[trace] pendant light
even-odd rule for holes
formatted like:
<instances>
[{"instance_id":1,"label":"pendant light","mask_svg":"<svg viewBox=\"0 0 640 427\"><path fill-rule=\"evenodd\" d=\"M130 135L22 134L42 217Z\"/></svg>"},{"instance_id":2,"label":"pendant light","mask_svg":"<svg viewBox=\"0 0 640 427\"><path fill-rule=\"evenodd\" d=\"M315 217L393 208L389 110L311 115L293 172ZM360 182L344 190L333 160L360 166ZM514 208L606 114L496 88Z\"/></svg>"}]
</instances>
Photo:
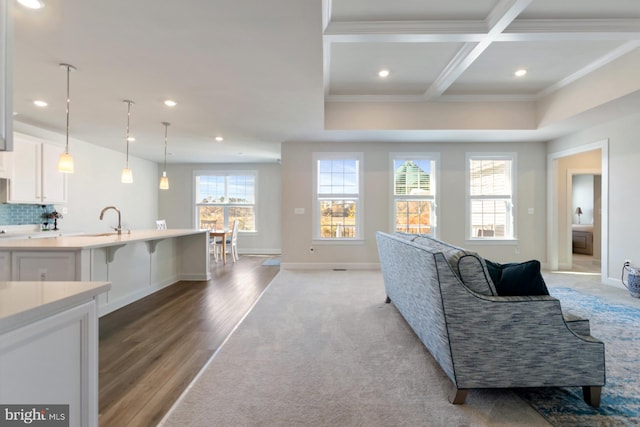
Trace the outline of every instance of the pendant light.
<instances>
[{"instance_id":1,"label":"pendant light","mask_svg":"<svg viewBox=\"0 0 640 427\"><path fill-rule=\"evenodd\" d=\"M69 152L69 126L70 106L69 83L69 76L71 70L77 70L74 66L67 64L59 64L62 68L66 69L67 73L67 85L66 108L66 139L65 152L60 155L58 165L58 171L64 173L74 173L74 167L73 158Z\"/></svg>"},{"instance_id":2,"label":"pendant light","mask_svg":"<svg viewBox=\"0 0 640 427\"><path fill-rule=\"evenodd\" d=\"M127 116L126 139L126 162L125 167L122 171L121 182L124 183L133 183L133 178L131 169L129 167L129 144L130 138L129 134L130 128L130 124L131 106L135 102L128 100L122 101L128 104Z\"/></svg>"},{"instance_id":3,"label":"pendant light","mask_svg":"<svg viewBox=\"0 0 640 427\"><path fill-rule=\"evenodd\" d=\"M169 188L169 180L166 174L166 170L167 148L167 130L169 125L170 127L170 123L166 122L162 122L162 123L165 127L164 151L164 157L163 172L159 185L159 189L164 190L168 190Z\"/></svg>"}]
</instances>

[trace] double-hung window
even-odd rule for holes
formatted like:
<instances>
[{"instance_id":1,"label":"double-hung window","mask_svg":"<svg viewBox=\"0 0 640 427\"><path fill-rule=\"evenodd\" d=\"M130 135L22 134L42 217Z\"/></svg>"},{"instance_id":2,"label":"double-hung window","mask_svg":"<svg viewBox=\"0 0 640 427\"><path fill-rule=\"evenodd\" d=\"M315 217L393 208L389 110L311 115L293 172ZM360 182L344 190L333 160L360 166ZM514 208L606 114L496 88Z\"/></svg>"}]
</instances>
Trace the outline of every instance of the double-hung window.
<instances>
[{"instance_id":1,"label":"double-hung window","mask_svg":"<svg viewBox=\"0 0 640 427\"><path fill-rule=\"evenodd\" d=\"M240 222L238 230L248 232L256 231L256 171L200 171L195 173L195 197L196 227L203 229L230 229L237 218Z\"/></svg>"},{"instance_id":2,"label":"double-hung window","mask_svg":"<svg viewBox=\"0 0 640 427\"><path fill-rule=\"evenodd\" d=\"M393 230L397 231L415 234L427 234L436 235L436 171L437 155L400 153L393 153L392 158L393 181L392 185L393 215Z\"/></svg>"},{"instance_id":3,"label":"double-hung window","mask_svg":"<svg viewBox=\"0 0 640 427\"><path fill-rule=\"evenodd\" d=\"M362 153L314 153L314 194L315 198L314 215L314 229L313 238L317 240L362 240L362 169L363 157Z\"/></svg>"},{"instance_id":4,"label":"double-hung window","mask_svg":"<svg viewBox=\"0 0 640 427\"><path fill-rule=\"evenodd\" d=\"M515 235L513 215L514 205L514 175L516 159L515 153L487 154L475 154L467 153L468 210L468 223L469 239L514 239Z\"/></svg>"}]
</instances>

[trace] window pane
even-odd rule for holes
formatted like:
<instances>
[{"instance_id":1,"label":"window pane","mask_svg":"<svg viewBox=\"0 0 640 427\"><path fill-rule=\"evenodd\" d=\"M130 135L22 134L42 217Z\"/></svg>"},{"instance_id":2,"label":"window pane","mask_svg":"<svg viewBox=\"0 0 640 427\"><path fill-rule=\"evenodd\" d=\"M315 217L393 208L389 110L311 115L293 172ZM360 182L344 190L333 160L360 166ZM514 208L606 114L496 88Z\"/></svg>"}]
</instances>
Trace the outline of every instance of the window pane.
<instances>
[{"instance_id":1,"label":"window pane","mask_svg":"<svg viewBox=\"0 0 640 427\"><path fill-rule=\"evenodd\" d=\"M321 216L320 225L320 238L356 238L356 202L353 200L320 200L320 207Z\"/></svg>"},{"instance_id":2,"label":"window pane","mask_svg":"<svg viewBox=\"0 0 640 427\"><path fill-rule=\"evenodd\" d=\"M483 195L511 195L512 191L511 186L511 160L474 159L470 160L470 193L472 196Z\"/></svg>"},{"instance_id":3,"label":"window pane","mask_svg":"<svg viewBox=\"0 0 640 427\"><path fill-rule=\"evenodd\" d=\"M198 221L197 228L202 229L220 229L224 228L224 218L223 207L219 206L198 206Z\"/></svg>"},{"instance_id":4,"label":"window pane","mask_svg":"<svg viewBox=\"0 0 640 427\"><path fill-rule=\"evenodd\" d=\"M237 219L240 221L239 228L240 231L255 231L255 211L253 206L249 207L243 207L228 207L228 223L230 228L232 225L234 220Z\"/></svg>"},{"instance_id":5,"label":"window pane","mask_svg":"<svg viewBox=\"0 0 640 427\"><path fill-rule=\"evenodd\" d=\"M429 195L433 194L431 186L431 160L394 160L394 195Z\"/></svg>"},{"instance_id":6,"label":"window pane","mask_svg":"<svg viewBox=\"0 0 640 427\"><path fill-rule=\"evenodd\" d=\"M228 176L228 202L238 204L255 204L255 176L238 175L236 176Z\"/></svg>"},{"instance_id":7,"label":"window pane","mask_svg":"<svg viewBox=\"0 0 640 427\"><path fill-rule=\"evenodd\" d=\"M511 237L510 233L511 227L508 223L511 216L508 210L510 202L505 200L489 200L485 199L481 200L471 200L472 218L471 217L472 237L496 237L500 238Z\"/></svg>"},{"instance_id":8,"label":"window pane","mask_svg":"<svg viewBox=\"0 0 640 427\"><path fill-rule=\"evenodd\" d=\"M423 200L396 200L395 205L396 217L395 231L417 234L430 234L432 226L431 219L432 202Z\"/></svg>"},{"instance_id":9,"label":"window pane","mask_svg":"<svg viewBox=\"0 0 640 427\"><path fill-rule=\"evenodd\" d=\"M196 176L196 203L217 202L225 199L225 176Z\"/></svg>"},{"instance_id":10,"label":"window pane","mask_svg":"<svg viewBox=\"0 0 640 427\"><path fill-rule=\"evenodd\" d=\"M342 159L337 160L318 160L318 194L358 194L358 160Z\"/></svg>"}]
</instances>

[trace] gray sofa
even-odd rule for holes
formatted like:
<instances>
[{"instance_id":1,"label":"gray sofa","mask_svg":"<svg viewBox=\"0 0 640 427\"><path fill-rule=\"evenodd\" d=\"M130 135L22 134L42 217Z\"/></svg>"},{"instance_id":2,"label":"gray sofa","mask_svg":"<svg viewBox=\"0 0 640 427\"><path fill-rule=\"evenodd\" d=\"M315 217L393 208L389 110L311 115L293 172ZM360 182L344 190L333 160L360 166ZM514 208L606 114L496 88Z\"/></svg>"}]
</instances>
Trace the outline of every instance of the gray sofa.
<instances>
[{"instance_id":1,"label":"gray sofa","mask_svg":"<svg viewBox=\"0 0 640 427\"><path fill-rule=\"evenodd\" d=\"M382 273L388 302L392 302L453 383L450 401L455 404L464 403L469 389L480 388L496 388L582 386L585 401L592 406L599 407L601 388L605 383L605 366L604 343L590 336L588 321L562 312L560 301L550 296L497 296L484 260L475 253L445 243L425 235L393 234L378 232L376 236Z\"/></svg>"}]
</instances>

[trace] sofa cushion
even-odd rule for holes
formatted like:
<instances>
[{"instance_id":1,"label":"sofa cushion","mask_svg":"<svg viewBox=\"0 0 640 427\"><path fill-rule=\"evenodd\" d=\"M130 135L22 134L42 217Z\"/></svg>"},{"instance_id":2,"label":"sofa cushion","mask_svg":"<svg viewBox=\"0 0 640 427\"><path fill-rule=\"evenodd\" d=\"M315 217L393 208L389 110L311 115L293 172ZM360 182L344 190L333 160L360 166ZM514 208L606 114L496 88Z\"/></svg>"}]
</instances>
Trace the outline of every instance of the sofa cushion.
<instances>
[{"instance_id":1,"label":"sofa cushion","mask_svg":"<svg viewBox=\"0 0 640 427\"><path fill-rule=\"evenodd\" d=\"M461 281L468 287L478 293L485 295L498 295L497 291L482 257L475 253L466 251L466 254L459 258L457 267Z\"/></svg>"},{"instance_id":2,"label":"sofa cushion","mask_svg":"<svg viewBox=\"0 0 640 427\"><path fill-rule=\"evenodd\" d=\"M489 260L485 260L489 273L494 284L498 295L503 296L519 296L542 295L550 295L540 271L540 261L534 260L521 263L515 263L501 264L493 262Z\"/></svg>"},{"instance_id":3,"label":"sofa cushion","mask_svg":"<svg viewBox=\"0 0 640 427\"><path fill-rule=\"evenodd\" d=\"M435 253L442 252L455 275L469 288L478 293L485 295L498 295L482 258L477 253L445 243L428 235L412 235L401 233L396 234L403 238L409 240L426 248L431 252Z\"/></svg>"}]
</instances>

